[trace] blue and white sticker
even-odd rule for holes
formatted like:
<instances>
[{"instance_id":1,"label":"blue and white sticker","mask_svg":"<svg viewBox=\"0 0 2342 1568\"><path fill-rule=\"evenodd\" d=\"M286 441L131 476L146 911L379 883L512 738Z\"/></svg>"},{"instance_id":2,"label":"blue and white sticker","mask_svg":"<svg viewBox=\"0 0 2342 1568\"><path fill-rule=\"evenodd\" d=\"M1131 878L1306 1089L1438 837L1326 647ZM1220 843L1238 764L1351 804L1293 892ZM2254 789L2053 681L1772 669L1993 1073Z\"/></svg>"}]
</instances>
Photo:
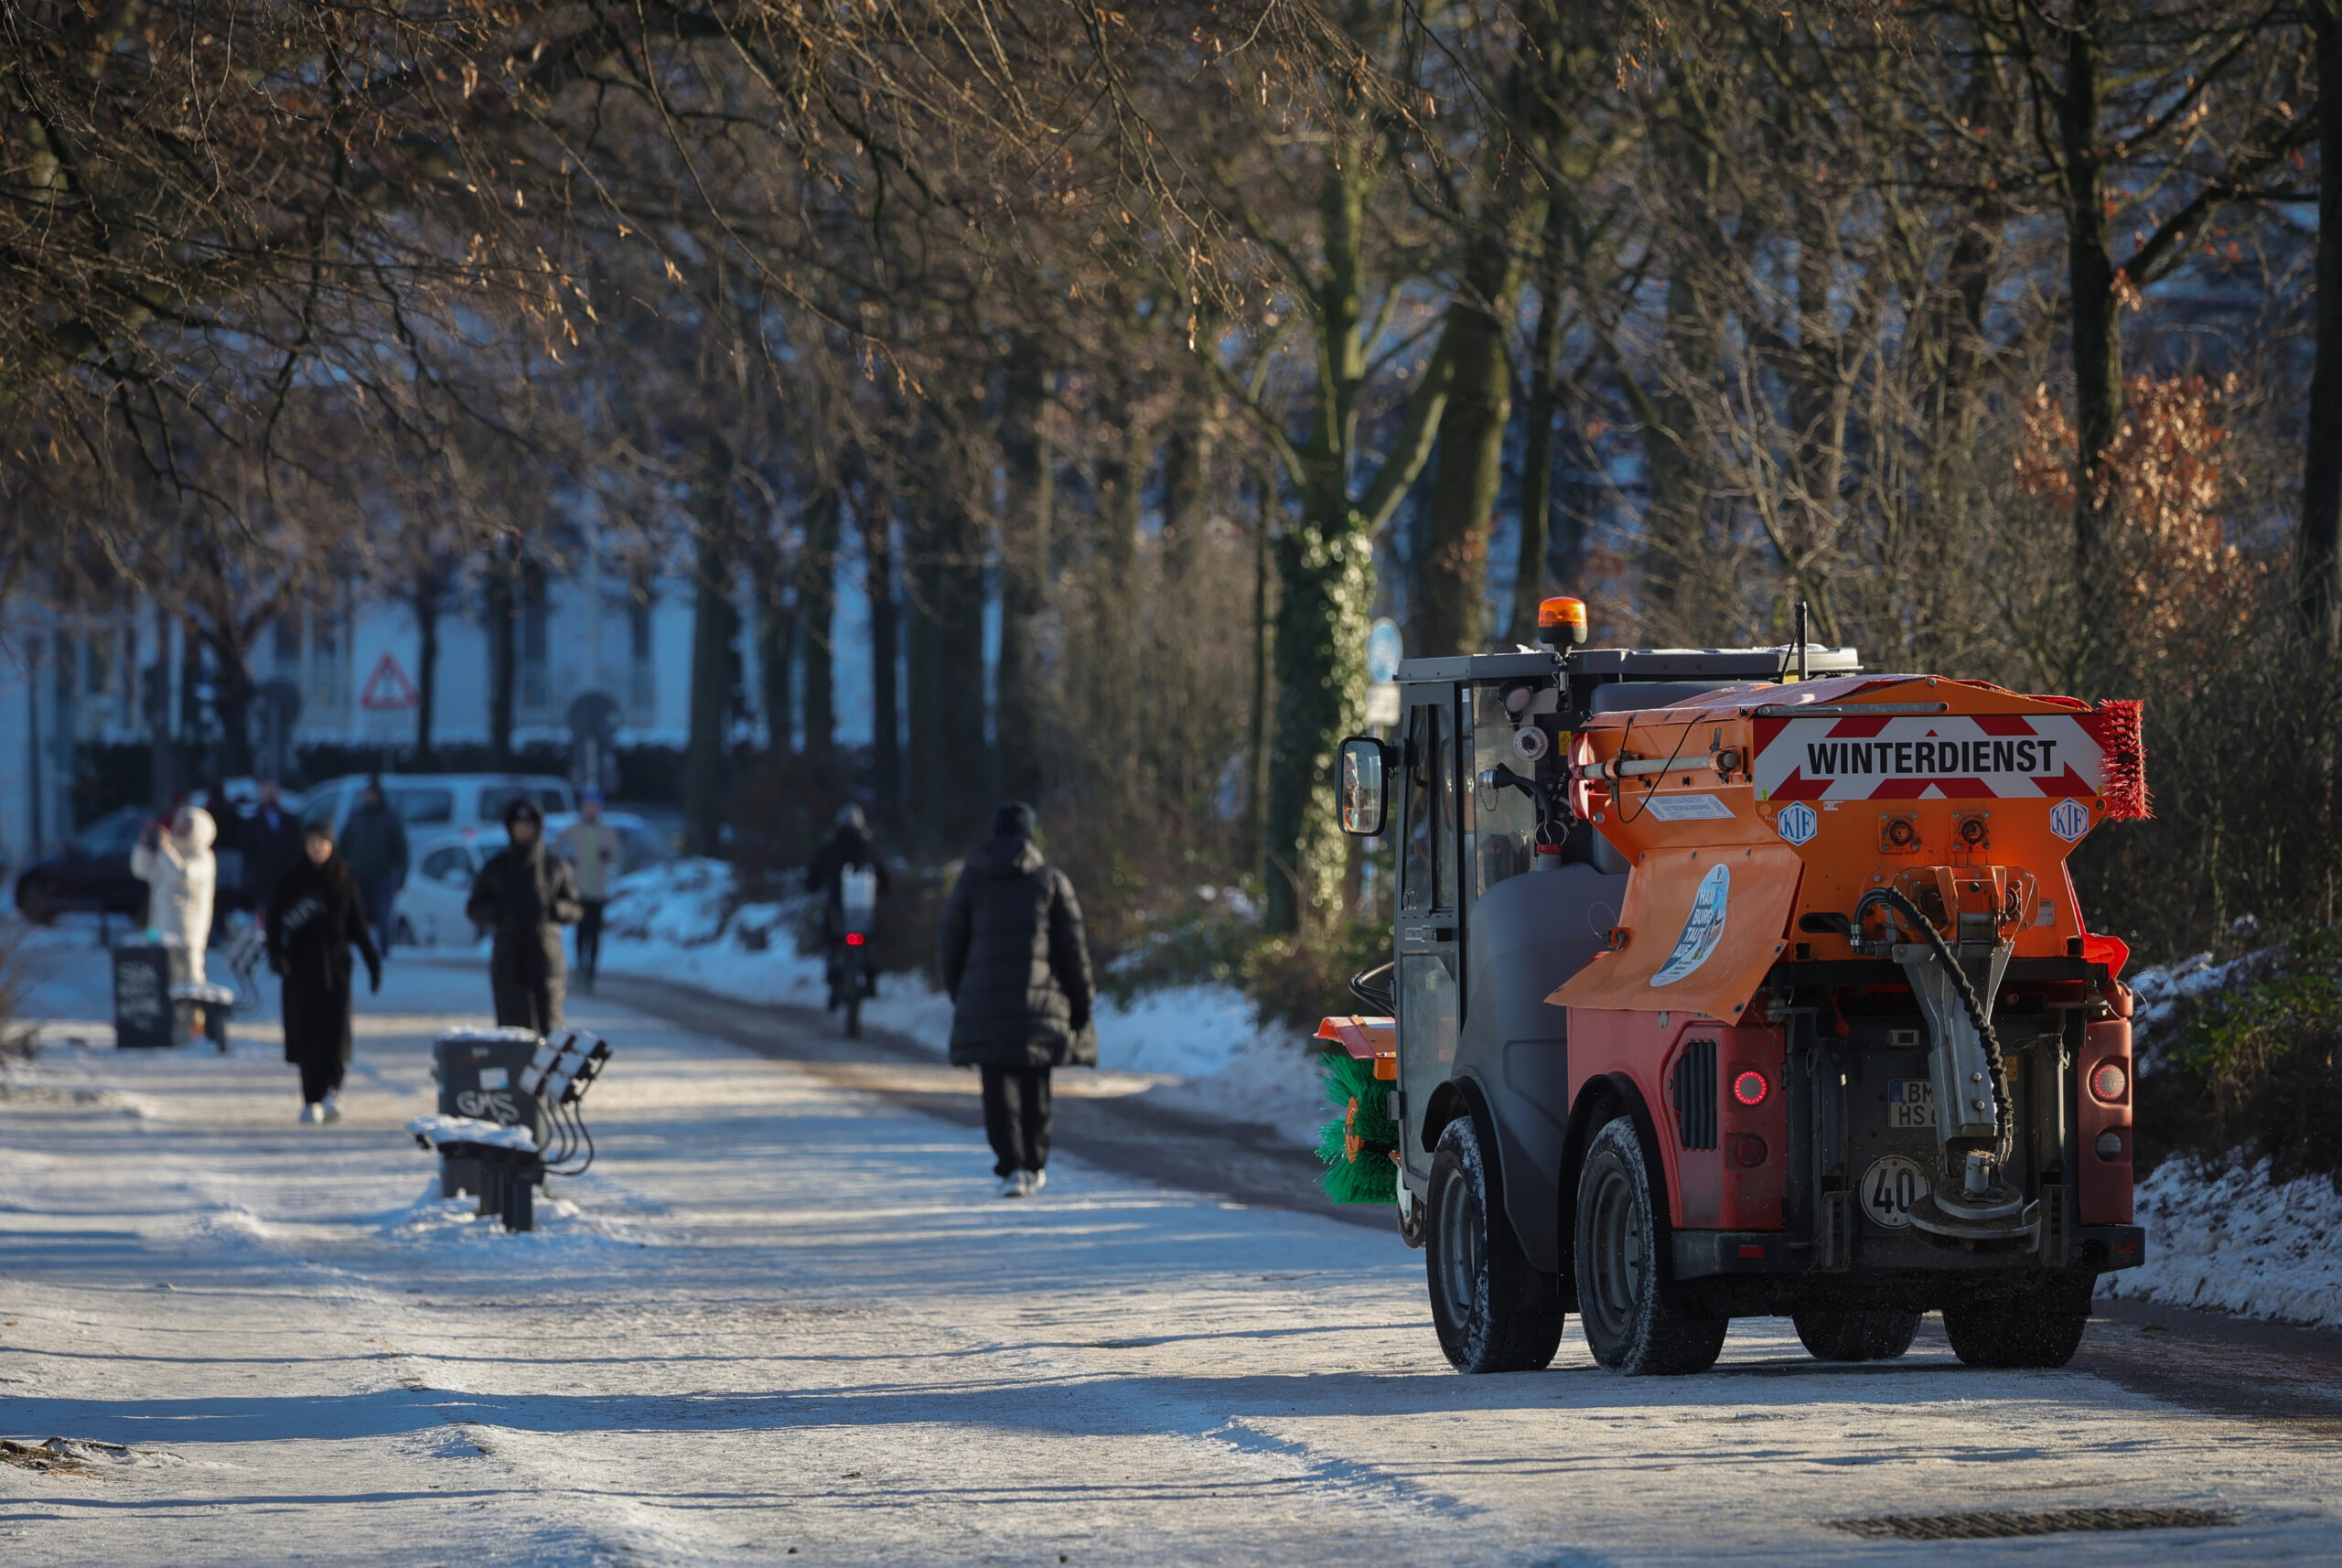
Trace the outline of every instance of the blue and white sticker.
<instances>
[{"instance_id":1,"label":"blue and white sticker","mask_svg":"<svg viewBox=\"0 0 2342 1568\"><path fill-rule=\"evenodd\" d=\"M2068 800L2060 802L2050 813L2050 825L2053 832L2061 839L2070 843L2077 841L2090 831L2091 824L2090 811L2078 800Z\"/></svg>"},{"instance_id":2,"label":"blue and white sticker","mask_svg":"<svg viewBox=\"0 0 2342 1568\"><path fill-rule=\"evenodd\" d=\"M1813 838L1818 832L1818 814L1811 806L1801 802L1793 802L1780 810L1777 818L1777 830L1781 838L1791 844L1800 846Z\"/></svg>"},{"instance_id":3,"label":"blue and white sticker","mask_svg":"<svg viewBox=\"0 0 2342 1568\"><path fill-rule=\"evenodd\" d=\"M1695 972L1718 947L1725 927L1730 879L1727 865L1718 863L1702 879L1684 928L1665 964L1652 977L1649 983L1653 988L1671 983Z\"/></svg>"}]
</instances>

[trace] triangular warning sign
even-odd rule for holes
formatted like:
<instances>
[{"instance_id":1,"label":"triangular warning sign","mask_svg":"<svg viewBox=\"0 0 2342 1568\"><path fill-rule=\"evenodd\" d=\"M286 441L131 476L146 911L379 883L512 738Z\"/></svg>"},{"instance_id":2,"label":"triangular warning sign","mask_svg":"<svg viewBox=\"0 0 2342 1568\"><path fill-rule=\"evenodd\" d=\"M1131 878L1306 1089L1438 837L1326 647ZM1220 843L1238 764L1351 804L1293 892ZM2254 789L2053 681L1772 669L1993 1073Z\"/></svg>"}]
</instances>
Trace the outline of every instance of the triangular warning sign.
<instances>
[{"instance_id":1,"label":"triangular warning sign","mask_svg":"<svg viewBox=\"0 0 2342 1568\"><path fill-rule=\"evenodd\" d=\"M360 708L371 711L411 710L419 706L419 693L392 654L385 651L363 685L359 699Z\"/></svg>"}]
</instances>

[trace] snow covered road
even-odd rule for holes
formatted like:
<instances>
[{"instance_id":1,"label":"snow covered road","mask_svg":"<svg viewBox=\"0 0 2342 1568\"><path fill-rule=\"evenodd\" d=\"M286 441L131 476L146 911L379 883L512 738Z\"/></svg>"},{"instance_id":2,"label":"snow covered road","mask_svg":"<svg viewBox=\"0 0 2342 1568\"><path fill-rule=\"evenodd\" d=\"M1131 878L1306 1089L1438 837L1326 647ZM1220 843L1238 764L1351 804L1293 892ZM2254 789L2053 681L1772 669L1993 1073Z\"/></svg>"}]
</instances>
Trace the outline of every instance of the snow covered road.
<instances>
[{"instance_id":1,"label":"snow covered road","mask_svg":"<svg viewBox=\"0 0 2342 1568\"><path fill-rule=\"evenodd\" d=\"M1574 1330L1552 1372L1467 1380L1448 1371L1429 1332L1418 1256L1378 1231L1062 1162L1037 1203L995 1200L980 1138L890 1098L587 997L575 1010L621 1053L590 1105L602 1158L526 1236L503 1236L430 1194L430 1162L398 1128L430 1105L429 1035L479 1005L484 980L467 969L402 961L365 1012L342 1124L295 1126L292 1076L262 1030L231 1057L116 1053L94 1024L5 1079L0 1126L0 1436L82 1440L56 1469L0 1463L0 1563L1767 1563L1939 1561L1949 1552L2090 1563L2178 1550L2204 1562L2335 1561L2342 1479L2335 1426L2165 1404L2090 1370L2002 1375L1959 1367L1932 1328L1902 1363L1826 1369L1806 1359L1785 1321L1738 1324L1714 1373L1633 1382L1595 1370ZM2127 1507L2231 1509L2236 1524L2153 1535L2063 1534L1957 1546L1862 1538L1828 1523L1854 1517Z\"/></svg>"}]
</instances>

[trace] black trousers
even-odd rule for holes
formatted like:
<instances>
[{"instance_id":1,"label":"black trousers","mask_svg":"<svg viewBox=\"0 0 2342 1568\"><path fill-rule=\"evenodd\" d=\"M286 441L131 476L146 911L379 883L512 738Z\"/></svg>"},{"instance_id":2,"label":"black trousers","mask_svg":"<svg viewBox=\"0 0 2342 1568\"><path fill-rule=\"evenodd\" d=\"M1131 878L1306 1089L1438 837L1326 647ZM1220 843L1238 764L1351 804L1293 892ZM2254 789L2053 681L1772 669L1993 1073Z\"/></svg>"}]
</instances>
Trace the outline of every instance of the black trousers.
<instances>
[{"instance_id":1,"label":"black trousers","mask_svg":"<svg viewBox=\"0 0 2342 1568\"><path fill-rule=\"evenodd\" d=\"M1024 1069L984 1066L981 1068L983 1113L988 1140L996 1156L995 1175L1004 1177L1019 1170L1042 1171L1046 1166L1050 1144L1051 1116L1050 1068Z\"/></svg>"},{"instance_id":2,"label":"black trousers","mask_svg":"<svg viewBox=\"0 0 2342 1568\"><path fill-rule=\"evenodd\" d=\"M589 985L596 974L606 900L581 900L581 918L575 929L576 963L582 980Z\"/></svg>"},{"instance_id":3,"label":"black trousers","mask_svg":"<svg viewBox=\"0 0 2342 1568\"><path fill-rule=\"evenodd\" d=\"M338 1058L322 1061L305 1059L298 1064L305 1103L317 1103L322 1101L328 1094L337 1092L343 1081L346 1065Z\"/></svg>"}]
</instances>

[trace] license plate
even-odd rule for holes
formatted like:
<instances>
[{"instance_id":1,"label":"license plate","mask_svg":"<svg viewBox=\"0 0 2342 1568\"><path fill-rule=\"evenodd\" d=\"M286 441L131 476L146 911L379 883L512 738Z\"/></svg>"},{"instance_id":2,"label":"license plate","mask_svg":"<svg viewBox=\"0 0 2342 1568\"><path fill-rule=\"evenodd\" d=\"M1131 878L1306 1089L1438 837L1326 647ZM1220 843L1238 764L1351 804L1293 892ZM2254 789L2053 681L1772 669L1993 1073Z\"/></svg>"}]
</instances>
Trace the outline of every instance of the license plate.
<instances>
[{"instance_id":1,"label":"license plate","mask_svg":"<svg viewBox=\"0 0 2342 1568\"><path fill-rule=\"evenodd\" d=\"M1888 1099L1889 1126L1895 1129L1932 1129L1935 1123L1931 1080L1917 1079L1890 1082Z\"/></svg>"}]
</instances>

